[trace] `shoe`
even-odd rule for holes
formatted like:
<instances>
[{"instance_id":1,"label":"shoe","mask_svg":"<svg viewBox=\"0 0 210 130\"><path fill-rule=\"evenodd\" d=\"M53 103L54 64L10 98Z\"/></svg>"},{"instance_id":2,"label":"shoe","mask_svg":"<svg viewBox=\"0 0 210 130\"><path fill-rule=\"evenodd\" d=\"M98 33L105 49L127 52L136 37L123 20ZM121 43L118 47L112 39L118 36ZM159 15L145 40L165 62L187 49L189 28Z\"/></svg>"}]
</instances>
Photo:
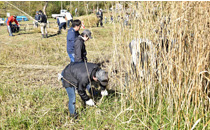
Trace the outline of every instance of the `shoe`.
<instances>
[{"instance_id":1,"label":"shoe","mask_svg":"<svg viewBox=\"0 0 210 130\"><path fill-rule=\"evenodd\" d=\"M48 34L46 34L46 38L48 38Z\"/></svg>"},{"instance_id":2,"label":"shoe","mask_svg":"<svg viewBox=\"0 0 210 130\"><path fill-rule=\"evenodd\" d=\"M45 38L44 35L45 34L42 34L42 38Z\"/></svg>"}]
</instances>

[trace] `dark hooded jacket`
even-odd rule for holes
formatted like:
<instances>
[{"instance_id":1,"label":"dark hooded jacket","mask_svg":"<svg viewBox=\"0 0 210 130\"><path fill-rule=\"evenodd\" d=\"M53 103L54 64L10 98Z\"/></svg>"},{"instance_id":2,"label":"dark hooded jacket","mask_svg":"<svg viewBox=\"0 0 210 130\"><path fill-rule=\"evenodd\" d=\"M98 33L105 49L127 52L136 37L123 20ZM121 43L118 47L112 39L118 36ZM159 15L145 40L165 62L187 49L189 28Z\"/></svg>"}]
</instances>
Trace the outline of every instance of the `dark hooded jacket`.
<instances>
[{"instance_id":1,"label":"dark hooded jacket","mask_svg":"<svg viewBox=\"0 0 210 130\"><path fill-rule=\"evenodd\" d=\"M87 56L86 58L87 52L86 51L86 47L84 43L84 41L81 36L78 36L75 41L74 47L75 61L76 62L82 62L86 61L87 63Z\"/></svg>"},{"instance_id":2,"label":"dark hooded jacket","mask_svg":"<svg viewBox=\"0 0 210 130\"><path fill-rule=\"evenodd\" d=\"M95 82L92 78L94 75L95 77L95 72L101 68L97 65L97 64L81 62L79 63L74 63L76 62L72 63L71 63L68 65L66 67L63 71L62 73L63 77L68 81L63 80L63 87L76 87L76 88L78 91L78 93L83 100L84 101L86 101L90 99L86 92L86 87L90 82L91 79L91 82ZM104 90L105 90L105 87L101 86L101 89ZM86 66L87 64L87 68L86 70ZM88 72L87 74L87 70L88 68ZM89 79L90 77L90 81Z\"/></svg>"},{"instance_id":3,"label":"dark hooded jacket","mask_svg":"<svg viewBox=\"0 0 210 130\"><path fill-rule=\"evenodd\" d=\"M43 23L47 23L47 18L45 14L44 16L43 12L40 16L40 18L39 22Z\"/></svg>"}]
</instances>

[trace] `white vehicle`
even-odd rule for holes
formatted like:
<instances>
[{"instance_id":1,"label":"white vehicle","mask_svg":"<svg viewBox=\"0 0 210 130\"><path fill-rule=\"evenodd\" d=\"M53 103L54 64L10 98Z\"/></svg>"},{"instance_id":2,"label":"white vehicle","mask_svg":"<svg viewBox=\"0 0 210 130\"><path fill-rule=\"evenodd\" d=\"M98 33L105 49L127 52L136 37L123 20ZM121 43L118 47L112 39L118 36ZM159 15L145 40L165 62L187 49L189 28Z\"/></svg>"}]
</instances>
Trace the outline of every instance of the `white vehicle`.
<instances>
[{"instance_id":1,"label":"white vehicle","mask_svg":"<svg viewBox=\"0 0 210 130\"><path fill-rule=\"evenodd\" d=\"M1 17L0 19L0 25L3 25L4 23L4 21Z\"/></svg>"},{"instance_id":2,"label":"white vehicle","mask_svg":"<svg viewBox=\"0 0 210 130\"><path fill-rule=\"evenodd\" d=\"M68 10L60 10L60 14L52 14L53 19L54 18L59 17L64 17L67 11Z\"/></svg>"}]
</instances>

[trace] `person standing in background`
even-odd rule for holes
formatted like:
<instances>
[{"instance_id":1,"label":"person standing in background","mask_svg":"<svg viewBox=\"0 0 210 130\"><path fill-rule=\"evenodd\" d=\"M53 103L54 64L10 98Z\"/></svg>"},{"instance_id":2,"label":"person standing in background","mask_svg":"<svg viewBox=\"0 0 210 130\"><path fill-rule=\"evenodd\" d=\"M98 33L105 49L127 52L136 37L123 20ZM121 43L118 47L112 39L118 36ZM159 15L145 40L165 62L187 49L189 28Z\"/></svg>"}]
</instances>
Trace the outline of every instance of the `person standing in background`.
<instances>
[{"instance_id":1,"label":"person standing in background","mask_svg":"<svg viewBox=\"0 0 210 130\"><path fill-rule=\"evenodd\" d=\"M98 19L97 26L98 28L100 22L101 28L103 25L103 13L101 8L99 11L99 12L96 13Z\"/></svg>"},{"instance_id":2,"label":"person standing in background","mask_svg":"<svg viewBox=\"0 0 210 130\"><path fill-rule=\"evenodd\" d=\"M40 16L38 11L36 11L35 20L37 21L34 21L34 27L38 28L38 21L40 20Z\"/></svg>"},{"instance_id":3,"label":"person standing in background","mask_svg":"<svg viewBox=\"0 0 210 130\"><path fill-rule=\"evenodd\" d=\"M41 23L40 27L41 25L41 31L43 39L44 38L48 38L48 35L46 27L47 23L47 18L45 14L40 10L39 11L40 19L41 20L37 21ZM45 35L44 36L44 34L45 34Z\"/></svg>"}]
</instances>

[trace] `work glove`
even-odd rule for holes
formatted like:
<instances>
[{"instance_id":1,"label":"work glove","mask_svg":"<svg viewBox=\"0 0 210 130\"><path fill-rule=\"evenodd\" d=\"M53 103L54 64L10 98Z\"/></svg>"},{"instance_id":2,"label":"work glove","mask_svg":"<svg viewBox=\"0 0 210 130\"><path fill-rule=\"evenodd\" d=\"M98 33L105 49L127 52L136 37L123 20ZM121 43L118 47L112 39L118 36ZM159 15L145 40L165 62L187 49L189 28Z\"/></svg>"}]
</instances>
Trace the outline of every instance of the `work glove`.
<instances>
[{"instance_id":1,"label":"work glove","mask_svg":"<svg viewBox=\"0 0 210 130\"><path fill-rule=\"evenodd\" d=\"M94 106L95 104L92 99L88 99L90 100L86 101L86 104L90 106Z\"/></svg>"},{"instance_id":2,"label":"work glove","mask_svg":"<svg viewBox=\"0 0 210 130\"><path fill-rule=\"evenodd\" d=\"M102 90L101 93L102 96L107 96L108 95L108 91L106 90Z\"/></svg>"},{"instance_id":3,"label":"work glove","mask_svg":"<svg viewBox=\"0 0 210 130\"><path fill-rule=\"evenodd\" d=\"M17 26L20 27L20 25Z\"/></svg>"},{"instance_id":4,"label":"work glove","mask_svg":"<svg viewBox=\"0 0 210 130\"><path fill-rule=\"evenodd\" d=\"M60 81L63 77L59 72L58 75L58 81Z\"/></svg>"}]
</instances>

